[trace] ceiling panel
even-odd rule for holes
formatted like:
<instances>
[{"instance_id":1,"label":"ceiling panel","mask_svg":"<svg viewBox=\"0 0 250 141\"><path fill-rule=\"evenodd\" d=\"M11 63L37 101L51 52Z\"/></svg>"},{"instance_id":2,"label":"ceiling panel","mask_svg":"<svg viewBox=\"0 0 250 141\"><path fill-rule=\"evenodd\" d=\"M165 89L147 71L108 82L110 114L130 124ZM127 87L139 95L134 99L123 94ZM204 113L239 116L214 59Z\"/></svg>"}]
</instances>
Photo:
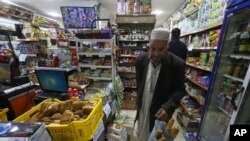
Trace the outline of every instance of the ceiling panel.
<instances>
[{"instance_id":1,"label":"ceiling panel","mask_svg":"<svg viewBox=\"0 0 250 141\"><path fill-rule=\"evenodd\" d=\"M117 0L8 0L10 1L17 4L35 11L39 14L58 20L61 20L61 14L60 7L63 6L93 6L97 4L99 2L101 5L100 11L101 13L101 18L110 18L112 22L116 21L114 20L116 12L117 4ZM157 10L161 10L164 12L160 15L157 15L157 24L161 24L168 19L168 17L172 15L184 2L186 0L152 0L152 11ZM51 13L55 15L53 17Z\"/></svg>"}]
</instances>

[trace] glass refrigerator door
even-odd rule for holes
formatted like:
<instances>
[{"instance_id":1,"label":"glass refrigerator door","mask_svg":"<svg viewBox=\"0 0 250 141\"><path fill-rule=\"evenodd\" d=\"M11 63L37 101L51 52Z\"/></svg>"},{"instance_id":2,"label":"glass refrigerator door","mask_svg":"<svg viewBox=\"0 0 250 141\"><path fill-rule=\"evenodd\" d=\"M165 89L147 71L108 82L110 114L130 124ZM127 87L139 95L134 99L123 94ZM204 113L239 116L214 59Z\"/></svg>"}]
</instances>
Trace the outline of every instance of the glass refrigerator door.
<instances>
[{"instance_id":1,"label":"glass refrigerator door","mask_svg":"<svg viewBox=\"0 0 250 141\"><path fill-rule=\"evenodd\" d=\"M229 130L230 124L241 123L250 123L250 117L249 113L250 103L250 96L246 96L250 93L249 87L250 67L249 68L250 60L250 6L246 7L227 15L227 21L225 25L221 47L220 54L219 54L217 67L214 73L214 77L209 98L207 103L206 112L205 111L198 138L202 141L227 141L229 137Z\"/></svg>"}]
</instances>

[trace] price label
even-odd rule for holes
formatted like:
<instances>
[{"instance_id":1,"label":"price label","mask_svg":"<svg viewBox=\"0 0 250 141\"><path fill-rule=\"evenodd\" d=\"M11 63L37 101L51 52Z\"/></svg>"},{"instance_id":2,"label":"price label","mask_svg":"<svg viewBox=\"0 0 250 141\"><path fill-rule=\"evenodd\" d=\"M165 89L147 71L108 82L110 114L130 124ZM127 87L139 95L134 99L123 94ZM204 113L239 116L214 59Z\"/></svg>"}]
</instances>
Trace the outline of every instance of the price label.
<instances>
[{"instance_id":1,"label":"price label","mask_svg":"<svg viewBox=\"0 0 250 141\"><path fill-rule=\"evenodd\" d=\"M100 137L104 130L104 125L102 120L98 127L93 137L93 141L97 141Z\"/></svg>"},{"instance_id":2,"label":"price label","mask_svg":"<svg viewBox=\"0 0 250 141\"><path fill-rule=\"evenodd\" d=\"M96 66L91 66L92 71L93 70L96 69Z\"/></svg>"},{"instance_id":3,"label":"price label","mask_svg":"<svg viewBox=\"0 0 250 141\"><path fill-rule=\"evenodd\" d=\"M105 57L105 54L99 54L99 57Z\"/></svg>"},{"instance_id":4,"label":"price label","mask_svg":"<svg viewBox=\"0 0 250 141\"><path fill-rule=\"evenodd\" d=\"M192 51L194 47L193 43L192 45L191 43L188 48L188 51Z\"/></svg>"},{"instance_id":5,"label":"price label","mask_svg":"<svg viewBox=\"0 0 250 141\"><path fill-rule=\"evenodd\" d=\"M109 104L107 103L103 108L103 110L107 118L109 117L107 116L109 116L111 112L111 108Z\"/></svg>"},{"instance_id":6,"label":"price label","mask_svg":"<svg viewBox=\"0 0 250 141\"><path fill-rule=\"evenodd\" d=\"M93 78L93 81L98 81L100 79L96 78Z\"/></svg>"},{"instance_id":7,"label":"price label","mask_svg":"<svg viewBox=\"0 0 250 141\"><path fill-rule=\"evenodd\" d=\"M86 56L87 57L92 57L92 54L87 53Z\"/></svg>"},{"instance_id":8,"label":"price label","mask_svg":"<svg viewBox=\"0 0 250 141\"><path fill-rule=\"evenodd\" d=\"M114 99L111 105L112 116L113 115L114 115L116 111L116 101Z\"/></svg>"},{"instance_id":9,"label":"price label","mask_svg":"<svg viewBox=\"0 0 250 141\"><path fill-rule=\"evenodd\" d=\"M146 49L146 46L143 46L143 49Z\"/></svg>"}]
</instances>

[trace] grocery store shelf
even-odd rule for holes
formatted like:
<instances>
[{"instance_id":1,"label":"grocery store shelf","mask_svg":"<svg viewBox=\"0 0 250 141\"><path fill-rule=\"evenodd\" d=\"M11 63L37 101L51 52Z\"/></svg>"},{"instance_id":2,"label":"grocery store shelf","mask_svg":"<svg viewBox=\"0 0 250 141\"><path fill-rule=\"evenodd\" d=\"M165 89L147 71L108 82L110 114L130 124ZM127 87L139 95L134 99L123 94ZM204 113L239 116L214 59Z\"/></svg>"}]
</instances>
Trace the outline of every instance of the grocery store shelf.
<instances>
[{"instance_id":1,"label":"grocery store shelf","mask_svg":"<svg viewBox=\"0 0 250 141\"><path fill-rule=\"evenodd\" d=\"M217 106L217 108L229 117L231 117L231 115L226 111L222 108Z\"/></svg>"},{"instance_id":2,"label":"grocery store shelf","mask_svg":"<svg viewBox=\"0 0 250 141\"><path fill-rule=\"evenodd\" d=\"M208 90L208 88L202 85L196 81L192 79L187 76L186 75L186 79L187 79L198 86L204 89L204 90Z\"/></svg>"},{"instance_id":3,"label":"grocery store shelf","mask_svg":"<svg viewBox=\"0 0 250 141\"><path fill-rule=\"evenodd\" d=\"M189 115L199 114L199 112L192 112L192 110L189 110L189 107L188 109L185 103L181 101L180 104L183 109L184 109L185 113L187 113Z\"/></svg>"},{"instance_id":4,"label":"grocery store shelf","mask_svg":"<svg viewBox=\"0 0 250 141\"><path fill-rule=\"evenodd\" d=\"M123 50L132 50L133 49L137 50L141 50L144 49L142 50L149 49L149 46L121 46L120 49Z\"/></svg>"},{"instance_id":5,"label":"grocery store shelf","mask_svg":"<svg viewBox=\"0 0 250 141\"><path fill-rule=\"evenodd\" d=\"M221 26L222 24L223 23L219 22L217 23L216 23L212 25L208 26L204 28L202 28L198 30L195 31L182 34L181 37L189 35L194 34L208 30L214 28Z\"/></svg>"},{"instance_id":6,"label":"grocery store shelf","mask_svg":"<svg viewBox=\"0 0 250 141\"><path fill-rule=\"evenodd\" d=\"M17 39L16 41L29 42L38 42L40 40L28 39Z\"/></svg>"},{"instance_id":7,"label":"grocery store shelf","mask_svg":"<svg viewBox=\"0 0 250 141\"><path fill-rule=\"evenodd\" d=\"M249 56L245 55L230 55L231 58L240 59L245 59L250 60L250 56L248 55Z\"/></svg>"},{"instance_id":8,"label":"grocery store shelf","mask_svg":"<svg viewBox=\"0 0 250 141\"><path fill-rule=\"evenodd\" d=\"M204 105L204 103L200 101L200 100L197 96L193 96L190 92L186 90L187 93L193 98L201 105Z\"/></svg>"},{"instance_id":9,"label":"grocery store shelf","mask_svg":"<svg viewBox=\"0 0 250 141\"><path fill-rule=\"evenodd\" d=\"M244 80L236 77L235 77L225 74L223 74L223 76L230 79L235 81L242 82L243 84Z\"/></svg>"},{"instance_id":10,"label":"grocery store shelf","mask_svg":"<svg viewBox=\"0 0 250 141\"><path fill-rule=\"evenodd\" d=\"M119 40L119 42L149 42L149 40Z\"/></svg>"},{"instance_id":11,"label":"grocery store shelf","mask_svg":"<svg viewBox=\"0 0 250 141\"><path fill-rule=\"evenodd\" d=\"M219 93L219 95L223 96L230 100L233 98L231 96L227 96L222 93Z\"/></svg>"},{"instance_id":12,"label":"grocery store shelf","mask_svg":"<svg viewBox=\"0 0 250 141\"><path fill-rule=\"evenodd\" d=\"M113 80L111 78L97 77L86 77L89 79L93 79L92 80L97 81L104 80L109 81Z\"/></svg>"},{"instance_id":13,"label":"grocery store shelf","mask_svg":"<svg viewBox=\"0 0 250 141\"><path fill-rule=\"evenodd\" d=\"M80 64L77 66L81 67L95 69L101 68L106 69L110 69L113 67L109 66L104 66L94 65Z\"/></svg>"},{"instance_id":14,"label":"grocery store shelf","mask_svg":"<svg viewBox=\"0 0 250 141\"><path fill-rule=\"evenodd\" d=\"M37 54L24 54L28 57L37 57Z\"/></svg>"},{"instance_id":15,"label":"grocery store shelf","mask_svg":"<svg viewBox=\"0 0 250 141\"><path fill-rule=\"evenodd\" d=\"M135 63L120 63L119 66L122 66L131 67L135 66Z\"/></svg>"},{"instance_id":16,"label":"grocery store shelf","mask_svg":"<svg viewBox=\"0 0 250 141\"><path fill-rule=\"evenodd\" d=\"M96 53L98 52L94 53L84 53L78 52L78 55L85 55L86 57L99 56L100 57L111 56L111 53Z\"/></svg>"},{"instance_id":17,"label":"grocery store shelf","mask_svg":"<svg viewBox=\"0 0 250 141\"><path fill-rule=\"evenodd\" d=\"M118 57L128 57L135 58L139 56L140 55L126 55L122 54Z\"/></svg>"},{"instance_id":18,"label":"grocery store shelf","mask_svg":"<svg viewBox=\"0 0 250 141\"><path fill-rule=\"evenodd\" d=\"M112 37L111 39L78 39L75 41L86 42L111 42L112 41Z\"/></svg>"},{"instance_id":19,"label":"grocery store shelf","mask_svg":"<svg viewBox=\"0 0 250 141\"><path fill-rule=\"evenodd\" d=\"M217 46L213 47L195 47L191 49L193 50L217 50Z\"/></svg>"},{"instance_id":20,"label":"grocery store shelf","mask_svg":"<svg viewBox=\"0 0 250 141\"><path fill-rule=\"evenodd\" d=\"M134 89L138 87L134 86L125 86L125 85L122 87L127 88L134 88Z\"/></svg>"},{"instance_id":21,"label":"grocery store shelf","mask_svg":"<svg viewBox=\"0 0 250 141\"><path fill-rule=\"evenodd\" d=\"M204 67L200 66L190 63L186 63L186 65L196 68L201 69L199 70L204 70L210 72L212 71L211 68L207 67Z\"/></svg>"},{"instance_id":22,"label":"grocery store shelf","mask_svg":"<svg viewBox=\"0 0 250 141\"><path fill-rule=\"evenodd\" d=\"M133 71L118 71L118 73L130 73L135 74L137 72Z\"/></svg>"}]
</instances>

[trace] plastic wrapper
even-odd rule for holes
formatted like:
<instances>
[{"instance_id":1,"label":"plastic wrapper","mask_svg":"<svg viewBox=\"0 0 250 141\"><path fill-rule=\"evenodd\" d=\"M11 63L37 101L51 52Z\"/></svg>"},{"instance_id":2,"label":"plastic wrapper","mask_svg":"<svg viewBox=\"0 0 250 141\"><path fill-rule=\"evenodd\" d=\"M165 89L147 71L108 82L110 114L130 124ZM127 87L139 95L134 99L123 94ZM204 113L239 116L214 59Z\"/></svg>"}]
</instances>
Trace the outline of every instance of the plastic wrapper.
<instances>
[{"instance_id":1,"label":"plastic wrapper","mask_svg":"<svg viewBox=\"0 0 250 141\"><path fill-rule=\"evenodd\" d=\"M174 138L169 132L166 127L167 127L165 122L164 121L156 120L155 121L154 127L149 137L148 141L164 141L164 137L165 139L165 141L173 141L174 139Z\"/></svg>"}]
</instances>

